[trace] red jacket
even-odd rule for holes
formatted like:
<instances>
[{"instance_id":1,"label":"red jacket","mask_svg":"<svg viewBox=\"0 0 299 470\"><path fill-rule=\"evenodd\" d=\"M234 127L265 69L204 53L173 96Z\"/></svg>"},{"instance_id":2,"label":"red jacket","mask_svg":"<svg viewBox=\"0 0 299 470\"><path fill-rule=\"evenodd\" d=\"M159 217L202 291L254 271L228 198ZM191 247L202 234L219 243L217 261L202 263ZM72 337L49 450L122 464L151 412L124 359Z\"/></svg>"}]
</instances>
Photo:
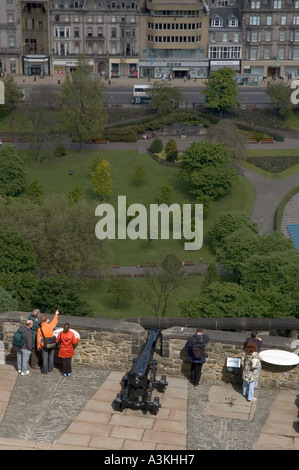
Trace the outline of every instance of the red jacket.
<instances>
[{"instance_id":1,"label":"red jacket","mask_svg":"<svg viewBox=\"0 0 299 470\"><path fill-rule=\"evenodd\" d=\"M57 337L56 342L57 344L61 338L61 343L58 354L58 357L63 358L69 358L73 356L74 354L74 350L73 345L77 344L79 340L79 338L75 338L75 336L73 332L69 330L66 334L63 330Z\"/></svg>"}]
</instances>

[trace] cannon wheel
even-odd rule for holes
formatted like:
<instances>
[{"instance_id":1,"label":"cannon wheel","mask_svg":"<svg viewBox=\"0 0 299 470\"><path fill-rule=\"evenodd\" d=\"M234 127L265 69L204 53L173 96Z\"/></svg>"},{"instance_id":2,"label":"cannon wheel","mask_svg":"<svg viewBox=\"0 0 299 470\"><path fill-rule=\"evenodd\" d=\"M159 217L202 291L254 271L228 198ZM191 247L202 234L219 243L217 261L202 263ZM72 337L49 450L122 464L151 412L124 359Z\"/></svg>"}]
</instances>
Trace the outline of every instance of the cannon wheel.
<instances>
[{"instance_id":1,"label":"cannon wheel","mask_svg":"<svg viewBox=\"0 0 299 470\"><path fill-rule=\"evenodd\" d=\"M159 408L160 408L159 399L158 397L154 397L153 403L151 404L151 408L150 410L151 414L156 415L157 415Z\"/></svg>"},{"instance_id":2,"label":"cannon wheel","mask_svg":"<svg viewBox=\"0 0 299 470\"><path fill-rule=\"evenodd\" d=\"M119 393L117 393L117 395L113 402L113 409L116 411L123 411L124 407L123 409L122 402L122 395Z\"/></svg>"}]
</instances>

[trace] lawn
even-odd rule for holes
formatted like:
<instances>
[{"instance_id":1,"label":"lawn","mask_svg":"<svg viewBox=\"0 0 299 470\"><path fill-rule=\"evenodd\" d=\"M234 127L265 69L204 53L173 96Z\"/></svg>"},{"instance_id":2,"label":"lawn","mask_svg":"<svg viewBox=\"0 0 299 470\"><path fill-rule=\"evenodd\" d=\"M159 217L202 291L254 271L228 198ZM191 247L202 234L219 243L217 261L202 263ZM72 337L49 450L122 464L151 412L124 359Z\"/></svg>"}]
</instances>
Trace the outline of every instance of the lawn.
<instances>
[{"instance_id":1,"label":"lawn","mask_svg":"<svg viewBox=\"0 0 299 470\"><path fill-rule=\"evenodd\" d=\"M89 168L94 158L99 155L110 162L113 195L107 201L117 208L117 196L125 195L129 203L140 203L148 207L150 203L158 203L159 185L166 182L173 187L173 193L172 202L182 203L189 198L187 184L180 179L178 168L170 168L159 164L145 154L140 154L134 150L123 151L107 150L85 150L81 153L74 151L68 151L66 156L59 158L51 156L49 152L44 152L41 163L37 165L28 150L20 152L25 160L28 183L36 179L41 183L45 193L61 193L66 194L73 189L75 184L81 184L85 192L86 199L96 207L99 202L95 199L90 182L90 172ZM112 255L112 262L124 266L137 265L141 263L151 262L167 251L174 251L183 260L209 263L214 261L214 255L211 249L208 232L220 211L231 210L244 210L250 213L254 202L254 190L245 178L241 177L233 186L231 194L213 203L210 215L204 219L204 228L203 247L197 251L184 251L183 240L154 240L149 244L147 240L110 240L109 243ZM132 182L133 168L138 163L142 163L146 171L146 180L144 184L136 187ZM98 220L95 216L95 225ZM71 169L73 174L69 175Z\"/></svg>"}]
</instances>

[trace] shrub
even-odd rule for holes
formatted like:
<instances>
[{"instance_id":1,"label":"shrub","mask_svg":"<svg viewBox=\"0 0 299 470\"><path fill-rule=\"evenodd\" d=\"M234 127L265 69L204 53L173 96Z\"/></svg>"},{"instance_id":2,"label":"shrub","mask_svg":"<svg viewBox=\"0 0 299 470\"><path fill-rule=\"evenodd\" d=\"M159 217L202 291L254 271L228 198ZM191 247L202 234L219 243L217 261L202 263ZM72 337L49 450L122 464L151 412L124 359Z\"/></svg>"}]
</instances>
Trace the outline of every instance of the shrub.
<instances>
[{"instance_id":1,"label":"shrub","mask_svg":"<svg viewBox=\"0 0 299 470\"><path fill-rule=\"evenodd\" d=\"M55 148L54 152L54 156L57 157L62 157L66 155L67 153L65 148L63 144L59 143L58 143Z\"/></svg>"},{"instance_id":2,"label":"shrub","mask_svg":"<svg viewBox=\"0 0 299 470\"><path fill-rule=\"evenodd\" d=\"M155 138L150 147L150 151L153 153L160 153L163 149L163 144L161 140L157 138Z\"/></svg>"},{"instance_id":3,"label":"shrub","mask_svg":"<svg viewBox=\"0 0 299 470\"><path fill-rule=\"evenodd\" d=\"M166 153L166 159L171 162L174 162L177 158L178 152L177 145L174 139L172 138L171 138L166 145L165 149Z\"/></svg>"}]
</instances>

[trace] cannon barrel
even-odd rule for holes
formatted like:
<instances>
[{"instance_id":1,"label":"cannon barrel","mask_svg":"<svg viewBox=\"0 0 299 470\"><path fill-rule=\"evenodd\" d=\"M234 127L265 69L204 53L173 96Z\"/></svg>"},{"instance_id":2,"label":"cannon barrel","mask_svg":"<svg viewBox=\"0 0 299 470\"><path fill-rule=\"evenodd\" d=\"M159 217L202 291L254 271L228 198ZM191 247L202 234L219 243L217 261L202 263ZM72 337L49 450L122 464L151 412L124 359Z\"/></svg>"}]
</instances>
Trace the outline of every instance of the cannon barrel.
<instances>
[{"instance_id":1,"label":"cannon barrel","mask_svg":"<svg viewBox=\"0 0 299 470\"><path fill-rule=\"evenodd\" d=\"M122 388L121 392L117 394L115 399L112 404L113 408L118 411L122 411L126 408L136 409L141 409L145 414L148 410L152 414L157 414L160 407L159 398L155 396L153 401L151 401L153 390L155 389L159 392L163 393L167 385L166 376L162 376L159 382L156 378L157 361L153 359L157 338L159 337L160 331L157 329L151 329L148 334L147 340L139 353L138 357L133 360L133 365L130 371L124 375L121 382Z\"/></svg>"},{"instance_id":2,"label":"cannon barrel","mask_svg":"<svg viewBox=\"0 0 299 470\"><path fill-rule=\"evenodd\" d=\"M147 382L147 376L154 352L155 347L157 339L159 335L159 330L155 329L151 329L148 334L147 342L144 345L133 365L129 373L128 379L131 385L136 386L144 386Z\"/></svg>"}]
</instances>

